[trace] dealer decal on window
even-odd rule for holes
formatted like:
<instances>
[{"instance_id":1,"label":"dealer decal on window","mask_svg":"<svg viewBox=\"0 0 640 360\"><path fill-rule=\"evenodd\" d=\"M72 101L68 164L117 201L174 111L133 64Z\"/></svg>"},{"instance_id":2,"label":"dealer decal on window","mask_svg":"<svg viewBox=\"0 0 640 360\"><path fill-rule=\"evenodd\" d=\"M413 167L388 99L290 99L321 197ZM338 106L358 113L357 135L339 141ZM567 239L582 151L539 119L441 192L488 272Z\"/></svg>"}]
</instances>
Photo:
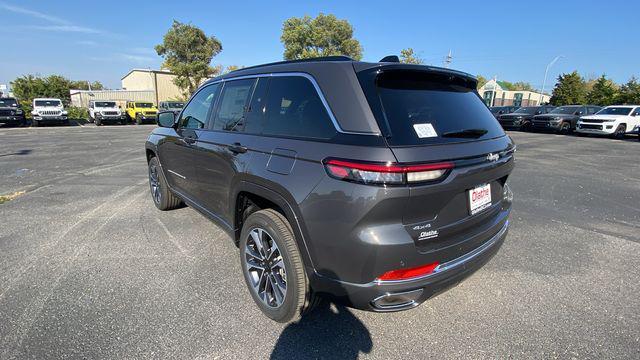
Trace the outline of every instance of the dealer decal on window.
<instances>
[{"instance_id":1,"label":"dealer decal on window","mask_svg":"<svg viewBox=\"0 0 640 360\"><path fill-rule=\"evenodd\" d=\"M423 138L438 137L437 133L431 123L422 123L420 124L414 124L413 127L416 133L419 138Z\"/></svg>"}]
</instances>

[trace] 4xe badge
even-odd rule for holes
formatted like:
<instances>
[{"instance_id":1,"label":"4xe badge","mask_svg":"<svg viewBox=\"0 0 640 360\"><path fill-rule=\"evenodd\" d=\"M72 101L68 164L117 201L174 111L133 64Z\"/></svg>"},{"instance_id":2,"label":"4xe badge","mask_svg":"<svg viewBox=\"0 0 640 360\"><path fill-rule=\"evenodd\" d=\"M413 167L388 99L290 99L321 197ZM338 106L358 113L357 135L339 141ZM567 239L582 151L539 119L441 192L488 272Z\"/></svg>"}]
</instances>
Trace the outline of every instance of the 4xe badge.
<instances>
[{"instance_id":1,"label":"4xe badge","mask_svg":"<svg viewBox=\"0 0 640 360\"><path fill-rule=\"evenodd\" d=\"M415 225L411 227L411 231L414 237L417 236L417 241L421 241L435 238L439 236L439 230L431 230L431 223L423 223L421 224Z\"/></svg>"}]
</instances>

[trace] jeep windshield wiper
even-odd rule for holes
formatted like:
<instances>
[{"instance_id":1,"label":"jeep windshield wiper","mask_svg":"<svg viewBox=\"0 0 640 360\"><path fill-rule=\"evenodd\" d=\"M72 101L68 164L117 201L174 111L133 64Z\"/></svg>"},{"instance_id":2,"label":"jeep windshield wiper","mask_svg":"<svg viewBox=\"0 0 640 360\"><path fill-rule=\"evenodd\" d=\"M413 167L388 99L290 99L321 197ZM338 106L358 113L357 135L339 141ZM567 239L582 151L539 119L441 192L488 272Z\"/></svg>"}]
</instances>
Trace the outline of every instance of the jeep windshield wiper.
<instances>
[{"instance_id":1,"label":"jeep windshield wiper","mask_svg":"<svg viewBox=\"0 0 640 360\"><path fill-rule=\"evenodd\" d=\"M461 130L446 132L441 135L443 137L447 137L468 138L478 138L484 135L489 131L485 129L463 129L465 130Z\"/></svg>"}]
</instances>

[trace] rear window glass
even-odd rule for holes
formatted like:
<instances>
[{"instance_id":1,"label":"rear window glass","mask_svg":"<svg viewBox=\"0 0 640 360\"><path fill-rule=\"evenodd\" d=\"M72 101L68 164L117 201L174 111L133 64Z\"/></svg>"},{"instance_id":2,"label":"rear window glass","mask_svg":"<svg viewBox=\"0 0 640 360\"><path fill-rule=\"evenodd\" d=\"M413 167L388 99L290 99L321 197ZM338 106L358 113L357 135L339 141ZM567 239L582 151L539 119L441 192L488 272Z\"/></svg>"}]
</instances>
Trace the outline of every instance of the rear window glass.
<instances>
[{"instance_id":1,"label":"rear window glass","mask_svg":"<svg viewBox=\"0 0 640 360\"><path fill-rule=\"evenodd\" d=\"M471 83L461 78L421 71L394 70L381 73L376 77L374 85L363 83L369 101L381 126L387 129L386 134L390 145L400 146L455 142L472 141L499 137L504 135L502 128L477 94ZM367 77L360 76L361 82L367 82ZM371 104L377 100L380 104ZM376 93L373 97L372 90Z\"/></svg>"}]
</instances>

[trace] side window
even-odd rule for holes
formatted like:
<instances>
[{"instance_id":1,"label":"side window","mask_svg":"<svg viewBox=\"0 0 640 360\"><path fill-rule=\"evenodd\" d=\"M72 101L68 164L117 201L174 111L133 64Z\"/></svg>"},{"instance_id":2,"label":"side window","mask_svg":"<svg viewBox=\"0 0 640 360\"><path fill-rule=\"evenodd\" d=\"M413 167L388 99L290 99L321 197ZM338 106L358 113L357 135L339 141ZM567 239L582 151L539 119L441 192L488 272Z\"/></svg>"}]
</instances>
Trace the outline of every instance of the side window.
<instances>
[{"instance_id":1,"label":"side window","mask_svg":"<svg viewBox=\"0 0 640 360\"><path fill-rule=\"evenodd\" d=\"M256 79L245 79L243 80L229 81L224 84L214 124L214 130L239 131L244 131L245 112L248 100L252 91Z\"/></svg>"},{"instance_id":2,"label":"side window","mask_svg":"<svg viewBox=\"0 0 640 360\"><path fill-rule=\"evenodd\" d=\"M245 116L245 124L244 131L247 133L256 134L260 134L264 128L266 117L266 110L267 94L270 78L268 77L257 78L257 82L254 88L250 103Z\"/></svg>"},{"instance_id":3,"label":"side window","mask_svg":"<svg viewBox=\"0 0 640 360\"><path fill-rule=\"evenodd\" d=\"M284 77L273 77L270 81L266 107L266 122L262 132L263 134L326 139L333 137L336 132L329 116L314 86L308 79L298 76L288 76Z\"/></svg>"},{"instance_id":4,"label":"side window","mask_svg":"<svg viewBox=\"0 0 640 360\"><path fill-rule=\"evenodd\" d=\"M195 95L181 114L179 122L179 127L189 129L200 129L204 128L207 121L207 117L210 110L214 103L214 98L219 85L217 84L206 86Z\"/></svg>"}]
</instances>

